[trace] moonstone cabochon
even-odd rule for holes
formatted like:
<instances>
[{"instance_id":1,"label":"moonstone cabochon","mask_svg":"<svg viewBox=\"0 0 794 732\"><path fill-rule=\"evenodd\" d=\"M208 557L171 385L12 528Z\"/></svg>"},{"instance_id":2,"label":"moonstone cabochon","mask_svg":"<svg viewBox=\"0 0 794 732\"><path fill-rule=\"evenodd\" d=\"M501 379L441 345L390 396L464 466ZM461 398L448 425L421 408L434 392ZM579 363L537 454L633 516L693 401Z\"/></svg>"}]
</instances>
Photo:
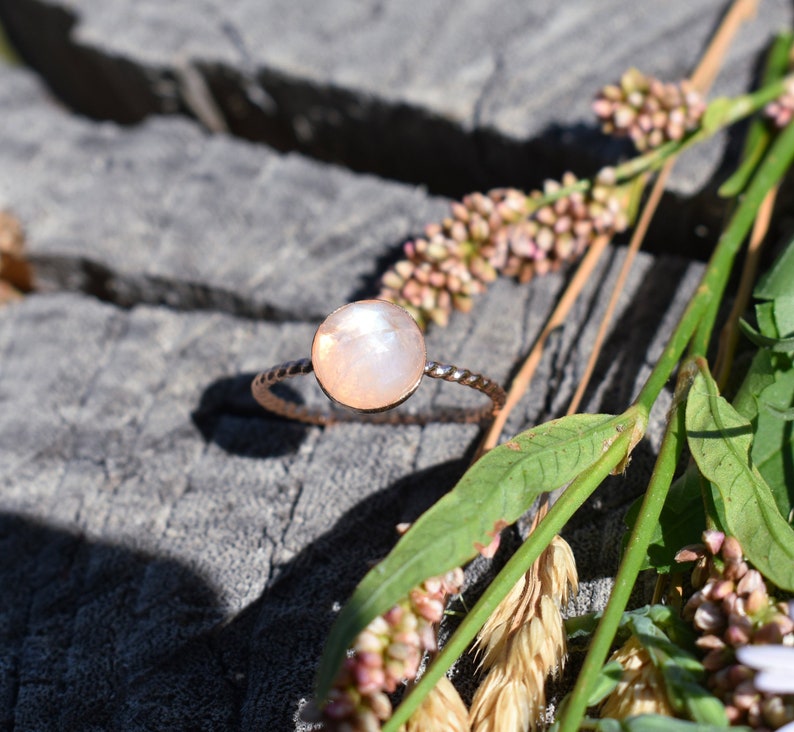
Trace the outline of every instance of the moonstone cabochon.
<instances>
[{"instance_id":1,"label":"moonstone cabochon","mask_svg":"<svg viewBox=\"0 0 794 732\"><path fill-rule=\"evenodd\" d=\"M312 345L311 358L314 371L320 386L332 400L357 411L380 411L397 405L409 397L417 388L423 375L426 361L426 350L423 334L412 316L400 306L381 300L362 300L341 307L329 315L317 330Z\"/></svg>"}]
</instances>

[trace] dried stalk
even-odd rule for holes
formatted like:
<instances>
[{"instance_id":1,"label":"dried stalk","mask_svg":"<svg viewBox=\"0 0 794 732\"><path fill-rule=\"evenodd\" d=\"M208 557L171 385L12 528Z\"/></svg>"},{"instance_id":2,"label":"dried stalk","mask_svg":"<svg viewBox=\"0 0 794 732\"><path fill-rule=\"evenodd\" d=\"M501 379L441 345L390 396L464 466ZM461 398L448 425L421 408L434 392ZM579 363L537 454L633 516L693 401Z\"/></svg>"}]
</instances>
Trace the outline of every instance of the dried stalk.
<instances>
[{"instance_id":1,"label":"dried stalk","mask_svg":"<svg viewBox=\"0 0 794 732\"><path fill-rule=\"evenodd\" d=\"M667 180L676 161L675 156L665 163L655 182L630 241L627 252L604 315L600 324L593 348L580 381L566 413L572 414L577 411L590 380L599 356L619 298L622 293L631 267L642 244L653 217L661 200ZM691 83L704 94L709 90L721 66L730 44L742 23L754 17L757 9L757 0L736 0L726 15L698 65L690 76Z\"/></svg>"},{"instance_id":2,"label":"dried stalk","mask_svg":"<svg viewBox=\"0 0 794 732\"><path fill-rule=\"evenodd\" d=\"M776 186L767 195L758 211L748 245L746 259L734 304L720 335L715 371L721 389L726 385L738 339L738 322L750 299L758 268L761 253L771 220L778 189Z\"/></svg>"}]
</instances>

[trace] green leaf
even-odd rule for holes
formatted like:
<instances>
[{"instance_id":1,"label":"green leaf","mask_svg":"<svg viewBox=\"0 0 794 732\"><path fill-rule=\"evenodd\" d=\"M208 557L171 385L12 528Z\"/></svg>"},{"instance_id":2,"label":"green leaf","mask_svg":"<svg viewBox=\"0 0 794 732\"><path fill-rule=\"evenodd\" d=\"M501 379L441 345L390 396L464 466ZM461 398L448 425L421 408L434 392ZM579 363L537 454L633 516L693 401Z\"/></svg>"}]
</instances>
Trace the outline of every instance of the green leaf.
<instances>
[{"instance_id":1,"label":"green leaf","mask_svg":"<svg viewBox=\"0 0 794 732\"><path fill-rule=\"evenodd\" d=\"M772 362L771 353L762 350L756 354L746 375L733 401L734 408L753 425L755 431L760 408L759 397L766 387L774 383L776 375L776 369Z\"/></svg>"},{"instance_id":2,"label":"green leaf","mask_svg":"<svg viewBox=\"0 0 794 732\"><path fill-rule=\"evenodd\" d=\"M663 508L648 547L643 569L653 568L661 574L670 573L681 566L675 561L675 555L682 547L699 541L705 524L705 515L701 492L701 478L697 469L689 469L671 485ZM629 509L625 519L629 529L623 538L625 542L638 517L643 498L639 497Z\"/></svg>"},{"instance_id":3,"label":"green leaf","mask_svg":"<svg viewBox=\"0 0 794 732\"><path fill-rule=\"evenodd\" d=\"M642 623L649 621L677 646L693 654L696 649L695 642L697 637L691 627L683 621L677 611L667 605L653 604L622 613L619 626L621 638L626 639L629 633L636 632L637 627L646 628ZM563 622L569 639L576 639L589 636L594 632L603 613L597 612L569 618Z\"/></svg>"},{"instance_id":4,"label":"green leaf","mask_svg":"<svg viewBox=\"0 0 794 732\"><path fill-rule=\"evenodd\" d=\"M725 729L723 725L698 723L660 715L639 715L619 721L622 732L720 732ZM582 729L593 729L599 732L613 732L613 725L616 720L596 720L586 719ZM730 728L732 732L752 732L750 727L735 726ZM606 722L611 724L601 724Z\"/></svg>"},{"instance_id":5,"label":"green leaf","mask_svg":"<svg viewBox=\"0 0 794 732\"><path fill-rule=\"evenodd\" d=\"M703 676L704 670L702 665L691 652L671 641L663 629L656 624L648 614L628 614L628 626L634 635L648 652L655 666L661 670L663 665L671 661L689 675L691 681L696 682Z\"/></svg>"},{"instance_id":6,"label":"green leaf","mask_svg":"<svg viewBox=\"0 0 794 732\"><path fill-rule=\"evenodd\" d=\"M686 423L689 446L701 472L711 482L723 505L725 526L728 532L739 540L747 557L762 574L782 589L794 591L794 532L779 512L772 491L751 460L752 426L718 393L716 384L704 366L695 378L687 400Z\"/></svg>"},{"instance_id":7,"label":"green leaf","mask_svg":"<svg viewBox=\"0 0 794 732\"><path fill-rule=\"evenodd\" d=\"M715 727L729 728L729 720L724 706L719 699L699 684L695 684L682 680L674 680L674 676L678 676L679 666L666 665L663 671L666 686L670 694L678 695L683 700L684 715L695 722Z\"/></svg>"},{"instance_id":8,"label":"green leaf","mask_svg":"<svg viewBox=\"0 0 794 732\"><path fill-rule=\"evenodd\" d=\"M777 337L779 334L775 323L774 308L774 301L765 301L757 304L755 310L760 332L771 337Z\"/></svg>"},{"instance_id":9,"label":"green leaf","mask_svg":"<svg viewBox=\"0 0 794 732\"><path fill-rule=\"evenodd\" d=\"M740 329L747 338L756 345L760 347L769 349L776 352L789 353L794 352L794 336L783 338L772 337L766 336L756 330L744 319L739 319L739 325Z\"/></svg>"},{"instance_id":10,"label":"green leaf","mask_svg":"<svg viewBox=\"0 0 794 732\"><path fill-rule=\"evenodd\" d=\"M695 656L695 634L669 606L649 605L632 611L624 612L620 622L621 637L626 638L626 630L641 644L665 680L665 690L672 707L677 713L704 724L724 727L729 725L723 704L699 683L705 675L704 667ZM615 661L604 666L598 679L598 694L594 692L588 702L588 707L601 702L610 692L609 683L614 679L616 684L619 677L612 669ZM566 629L572 632L572 637L579 637L594 632L600 613L566 621Z\"/></svg>"},{"instance_id":11,"label":"green leaf","mask_svg":"<svg viewBox=\"0 0 794 732\"><path fill-rule=\"evenodd\" d=\"M749 339L761 347L770 349L776 352L791 354L794 350L794 294L780 294L771 300L767 300L757 303L755 310L759 327L757 331L743 319L739 321L740 328ZM794 251L794 242L792 242L786 251Z\"/></svg>"},{"instance_id":12,"label":"green leaf","mask_svg":"<svg viewBox=\"0 0 794 732\"><path fill-rule=\"evenodd\" d=\"M773 301L773 314L777 332L781 340L792 340L794 332L794 295L789 294L787 295L779 295ZM794 246L790 245L789 249L794 251ZM794 289L794 282L789 286Z\"/></svg>"},{"instance_id":13,"label":"green leaf","mask_svg":"<svg viewBox=\"0 0 794 732\"><path fill-rule=\"evenodd\" d=\"M790 422L794 419L794 362L791 353L794 348L785 345L794 341L794 292L794 242L792 240L755 289L756 298L770 298L756 304L756 314L760 332L756 342L763 346L772 346L757 353L734 401L735 408L752 423L754 434L750 457L773 493L778 509L783 517L790 517L794 504L794 430Z\"/></svg>"},{"instance_id":14,"label":"green leaf","mask_svg":"<svg viewBox=\"0 0 794 732\"><path fill-rule=\"evenodd\" d=\"M671 660L662 662L659 668L663 676L667 695L673 709L679 714L693 721L720 727L727 727L729 723L724 705L712 694L698 682L696 677L688 669Z\"/></svg>"},{"instance_id":15,"label":"green leaf","mask_svg":"<svg viewBox=\"0 0 794 732\"><path fill-rule=\"evenodd\" d=\"M588 613L564 619L564 626L566 634L569 640L579 639L591 635L596 629L601 613Z\"/></svg>"},{"instance_id":16,"label":"green leaf","mask_svg":"<svg viewBox=\"0 0 794 732\"><path fill-rule=\"evenodd\" d=\"M724 727L729 724L723 704L699 683L706 673L702 665L689 650L671 641L665 632L652 618L649 614L633 614L628 621L635 637L647 651L653 663L663 676L668 700L675 711L679 714L697 722Z\"/></svg>"},{"instance_id":17,"label":"green leaf","mask_svg":"<svg viewBox=\"0 0 794 732\"><path fill-rule=\"evenodd\" d=\"M466 563L491 543L501 528L514 522L529 509L539 495L564 486L596 462L621 433L635 430L637 418L634 411L620 416L583 414L564 417L529 430L488 452L468 470L455 487L417 520L385 559L365 576L340 614L331 630L318 673L317 690L319 699L325 698L334 676L355 636L375 617L388 610L424 580Z\"/></svg>"},{"instance_id":18,"label":"green leaf","mask_svg":"<svg viewBox=\"0 0 794 732\"><path fill-rule=\"evenodd\" d=\"M776 371L773 382L764 386L758 395L759 411L757 415L751 455L753 462L773 493L778 509L783 517L788 517L794 506L794 477L792 473L794 462L794 426L791 421L794 416L791 406L794 402L794 369Z\"/></svg>"},{"instance_id":19,"label":"green leaf","mask_svg":"<svg viewBox=\"0 0 794 732\"><path fill-rule=\"evenodd\" d=\"M619 720L611 718L593 719L587 719L583 720L582 729L589 729L598 730L598 732L624 732L623 720ZM559 726L555 723L548 732L556 732Z\"/></svg>"},{"instance_id":20,"label":"green leaf","mask_svg":"<svg viewBox=\"0 0 794 732\"><path fill-rule=\"evenodd\" d=\"M763 407L771 412L783 421L794 421L794 407L786 408L779 407L769 402L765 401L762 403ZM786 512L781 511L785 516Z\"/></svg>"},{"instance_id":21,"label":"green leaf","mask_svg":"<svg viewBox=\"0 0 794 732\"><path fill-rule=\"evenodd\" d=\"M623 674L623 666L617 661L612 661L605 664L598 676L593 689L588 700L588 706L594 706L601 703L618 685Z\"/></svg>"},{"instance_id":22,"label":"green leaf","mask_svg":"<svg viewBox=\"0 0 794 732\"><path fill-rule=\"evenodd\" d=\"M790 242L768 271L760 278L753 292L755 298L761 300L774 300L780 297L791 297L794 280L794 242Z\"/></svg>"},{"instance_id":23,"label":"green leaf","mask_svg":"<svg viewBox=\"0 0 794 732\"><path fill-rule=\"evenodd\" d=\"M762 347L772 347L777 351L791 353L794 349L791 344L794 340L794 240L792 240L766 273L760 279L753 293L755 298L761 301L756 306L756 314L759 326L758 332L748 327L750 339L760 339Z\"/></svg>"},{"instance_id":24,"label":"green leaf","mask_svg":"<svg viewBox=\"0 0 794 732\"><path fill-rule=\"evenodd\" d=\"M632 612L633 615L647 615L650 619L677 647L695 654L697 636L689 623L684 622L678 612L668 605L653 604Z\"/></svg>"}]
</instances>

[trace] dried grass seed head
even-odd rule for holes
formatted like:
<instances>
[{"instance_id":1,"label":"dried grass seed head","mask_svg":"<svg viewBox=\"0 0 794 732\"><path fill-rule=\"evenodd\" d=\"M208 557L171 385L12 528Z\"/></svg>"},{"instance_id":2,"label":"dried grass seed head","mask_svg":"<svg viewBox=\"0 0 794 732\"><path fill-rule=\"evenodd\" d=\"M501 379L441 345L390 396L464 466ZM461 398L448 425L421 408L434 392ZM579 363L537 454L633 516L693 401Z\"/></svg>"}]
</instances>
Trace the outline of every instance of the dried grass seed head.
<instances>
[{"instance_id":1,"label":"dried grass seed head","mask_svg":"<svg viewBox=\"0 0 794 732\"><path fill-rule=\"evenodd\" d=\"M666 716L674 716L672 708L668 700L663 677L652 662L648 653L635 637L631 636L611 657L609 661L618 661L623 668L622 676L617 686L600 707L600 716L607 718L622 719L641 714L654 714Z\"/></svg>"},{"instance_id":2,"label":"dried grass seed head","mask_svg":"<svg viewBox=\"0 0 794 732\"><path fill-rule=\"evenodd\" d=\"M498 666L492 669L475 693L469 713L469 720L472 732L527 732L539 725L545 704L545 699L541 704L534 688L523 678L513 673L511 669Z\"/></svg>"},{"instance_id":3,"label":"dried grass seed head","mask_svg":"<svg viewBox=\"0 0 794 732\"><path fill-rule=\"evenodd\" d=\"M477 643L482 653L481 666L490 669L474 695L470 715L473 731L482 732L487 730L526 731L540 726L546 705L545 684L548 675L563 668L566 650L566 639L560 608L567 600L570 590L577 585L577 575L572 552L562 537L555 537L526 574L514 586L480 632Z\"/></svg>"},{"instance_id":4,"label":"dried grass seed head","mask_svg":"<svg viewBox=\"0 0 794 732\"><path fill-rule=\"evenodd\" d=\"M405 725L401 727L401 732L466 732L470 731L468 711L456 689L447 677L442 677L426 697Z\"/></svg>"}]
</instances>

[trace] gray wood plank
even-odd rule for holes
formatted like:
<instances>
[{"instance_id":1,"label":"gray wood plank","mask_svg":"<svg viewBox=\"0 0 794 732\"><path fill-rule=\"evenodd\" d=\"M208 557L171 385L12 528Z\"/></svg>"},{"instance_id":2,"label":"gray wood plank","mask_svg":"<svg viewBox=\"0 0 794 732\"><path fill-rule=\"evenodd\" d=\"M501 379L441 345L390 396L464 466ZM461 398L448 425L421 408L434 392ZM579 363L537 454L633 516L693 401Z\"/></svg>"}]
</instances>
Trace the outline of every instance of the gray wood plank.
<instances>
[{"instance_id":1,"label":"gray wood plank","mask_svg":"<svg viewBox=\"0 0 794 732\"><path fill-rule=\"evenodd\" d=\"M223 136L209 137L188 120L158 118L130 130L108 122L100 125L70 114L47 98L34 76L0 66L0 133L3 145L0 173L0 206L14 211L24 224L39 287L89 290L121 304L164 302L176 307L209 308L271 318L319 318L363 292L373 291L384 260L398 256L401 242L420 231L425 223L446 215L448 203L417 188L356 174L292 154L280 155L263 146Z\"/></svg>"},{"instance_id":2,"label":"gray wood plank","mask_svg":"<svg viewBox=\"0 0 794 732\"><path fill-rule=\"evenodd\" d=\"M628 148L608 143L595 130L589 104L596 90L631 66L672 81L690 72L729 3L722 0L655 0L639 3L628 0L564 3L548 0L499 2L437 0L387 3L337 0L317 5L280 0L209 1L198 7L189 0L160 3L90 2L86 0L0 0L0 15L25 53L76 107L96 115L136 121L155 111L188 110L214 128L222 128L278 146L295 147L357 168L432 185L449 193L507 183L524 187L561 174L563 166L589 170ZM757 19L745 27L732 48L714 93L735 94L749 87L760 54L775 31L792 25L792 7L786 0L762 0ZM725 146L725 137L686 156L672 179L672 190L691 196L715 174Z\"/></svg>"},{"instance_id":3,"label":"gray wood plank","mask_svg":"<svg viewBox=\"0 0 794 732\"><path fill-rule=\"evenodd\" d=\"M309 429L263 415L246 393L252 371L306 352L313 330L311 324L255 322L217 313L184 313L142 305L126 311L79 294L34 295L0 311L0 597L0 716L19 730L80 729L286 729L311 689L313 670L334 612L369 566L393 544L395 523L411 519L456 482L477 433L472 426L382 427L351 424ZM700 267L644 255L599 372L599 388L588 398L587 409L616 410L628 402L695 281ZM428 351L504 378L535 336L562 282L555 274L524 287L502 281L487 294L477 317L457 316L447 330L430 333ZM582 555L583 609L602 604L617 552L620 517L628 502L644 489L654 442L639 450L628 478L611 480L570 527L569 538ZM600 309L599 288L614 278L622 255L617 251L594 280L580 307L552 342L531 391L511 422L511 429L543 421L570 397ZM434 383L417 396L427 406L454 401L458 387ZM655 439L666 403L664 398L650 429ZM470 571L471 581L490 568L481 562Z\"/></svg>"},{"instance_id":4,"label":"gray wood plank","mask_svg":"<svg viewBox=\"0 0 794 732\"><path fill-rule=\"evenodd\" d=\"M0 724L24 732L66 729L278 730L299 728L293 717L311 690L314 669L333 616L367 568L393 545L395 523L410 520L457 481L478 435L473 426L380 427L353 423L311 429L270 417L252 403L249 381L256 370L307 354L317 317L368 284L401 239L447 206L416 188L392 184L223 137L202 135L186 120L160 119L132 129L76 118L46 99L29 74L2 70L0 205L12 206L27 227L31 254L49 289L0 310ZM694 287L703 265L641 254L584 406L588 411L618 411L632 400ZM502 279L479 300L474 314L455 314L448 328L428 333L428 354L506 380L535 339L565 282L565 271L522 285ZM605 303L601 295L615 278L624 252L611 248L567 322L552 338L531 389L509 422L508 434L559 415L577 385ZM566 531L579 556L583 587L579 610L601 607L617 557L621 517L627 504L644 489L669 397L663 397L627 477L610 480ZM407 404L429 409L479 397L453 385L431 382ZM324 399L308 377L293 387L307 401ZM467 571L471 584L491 568L478 561Z\"/></svg>"}]
</instances>

